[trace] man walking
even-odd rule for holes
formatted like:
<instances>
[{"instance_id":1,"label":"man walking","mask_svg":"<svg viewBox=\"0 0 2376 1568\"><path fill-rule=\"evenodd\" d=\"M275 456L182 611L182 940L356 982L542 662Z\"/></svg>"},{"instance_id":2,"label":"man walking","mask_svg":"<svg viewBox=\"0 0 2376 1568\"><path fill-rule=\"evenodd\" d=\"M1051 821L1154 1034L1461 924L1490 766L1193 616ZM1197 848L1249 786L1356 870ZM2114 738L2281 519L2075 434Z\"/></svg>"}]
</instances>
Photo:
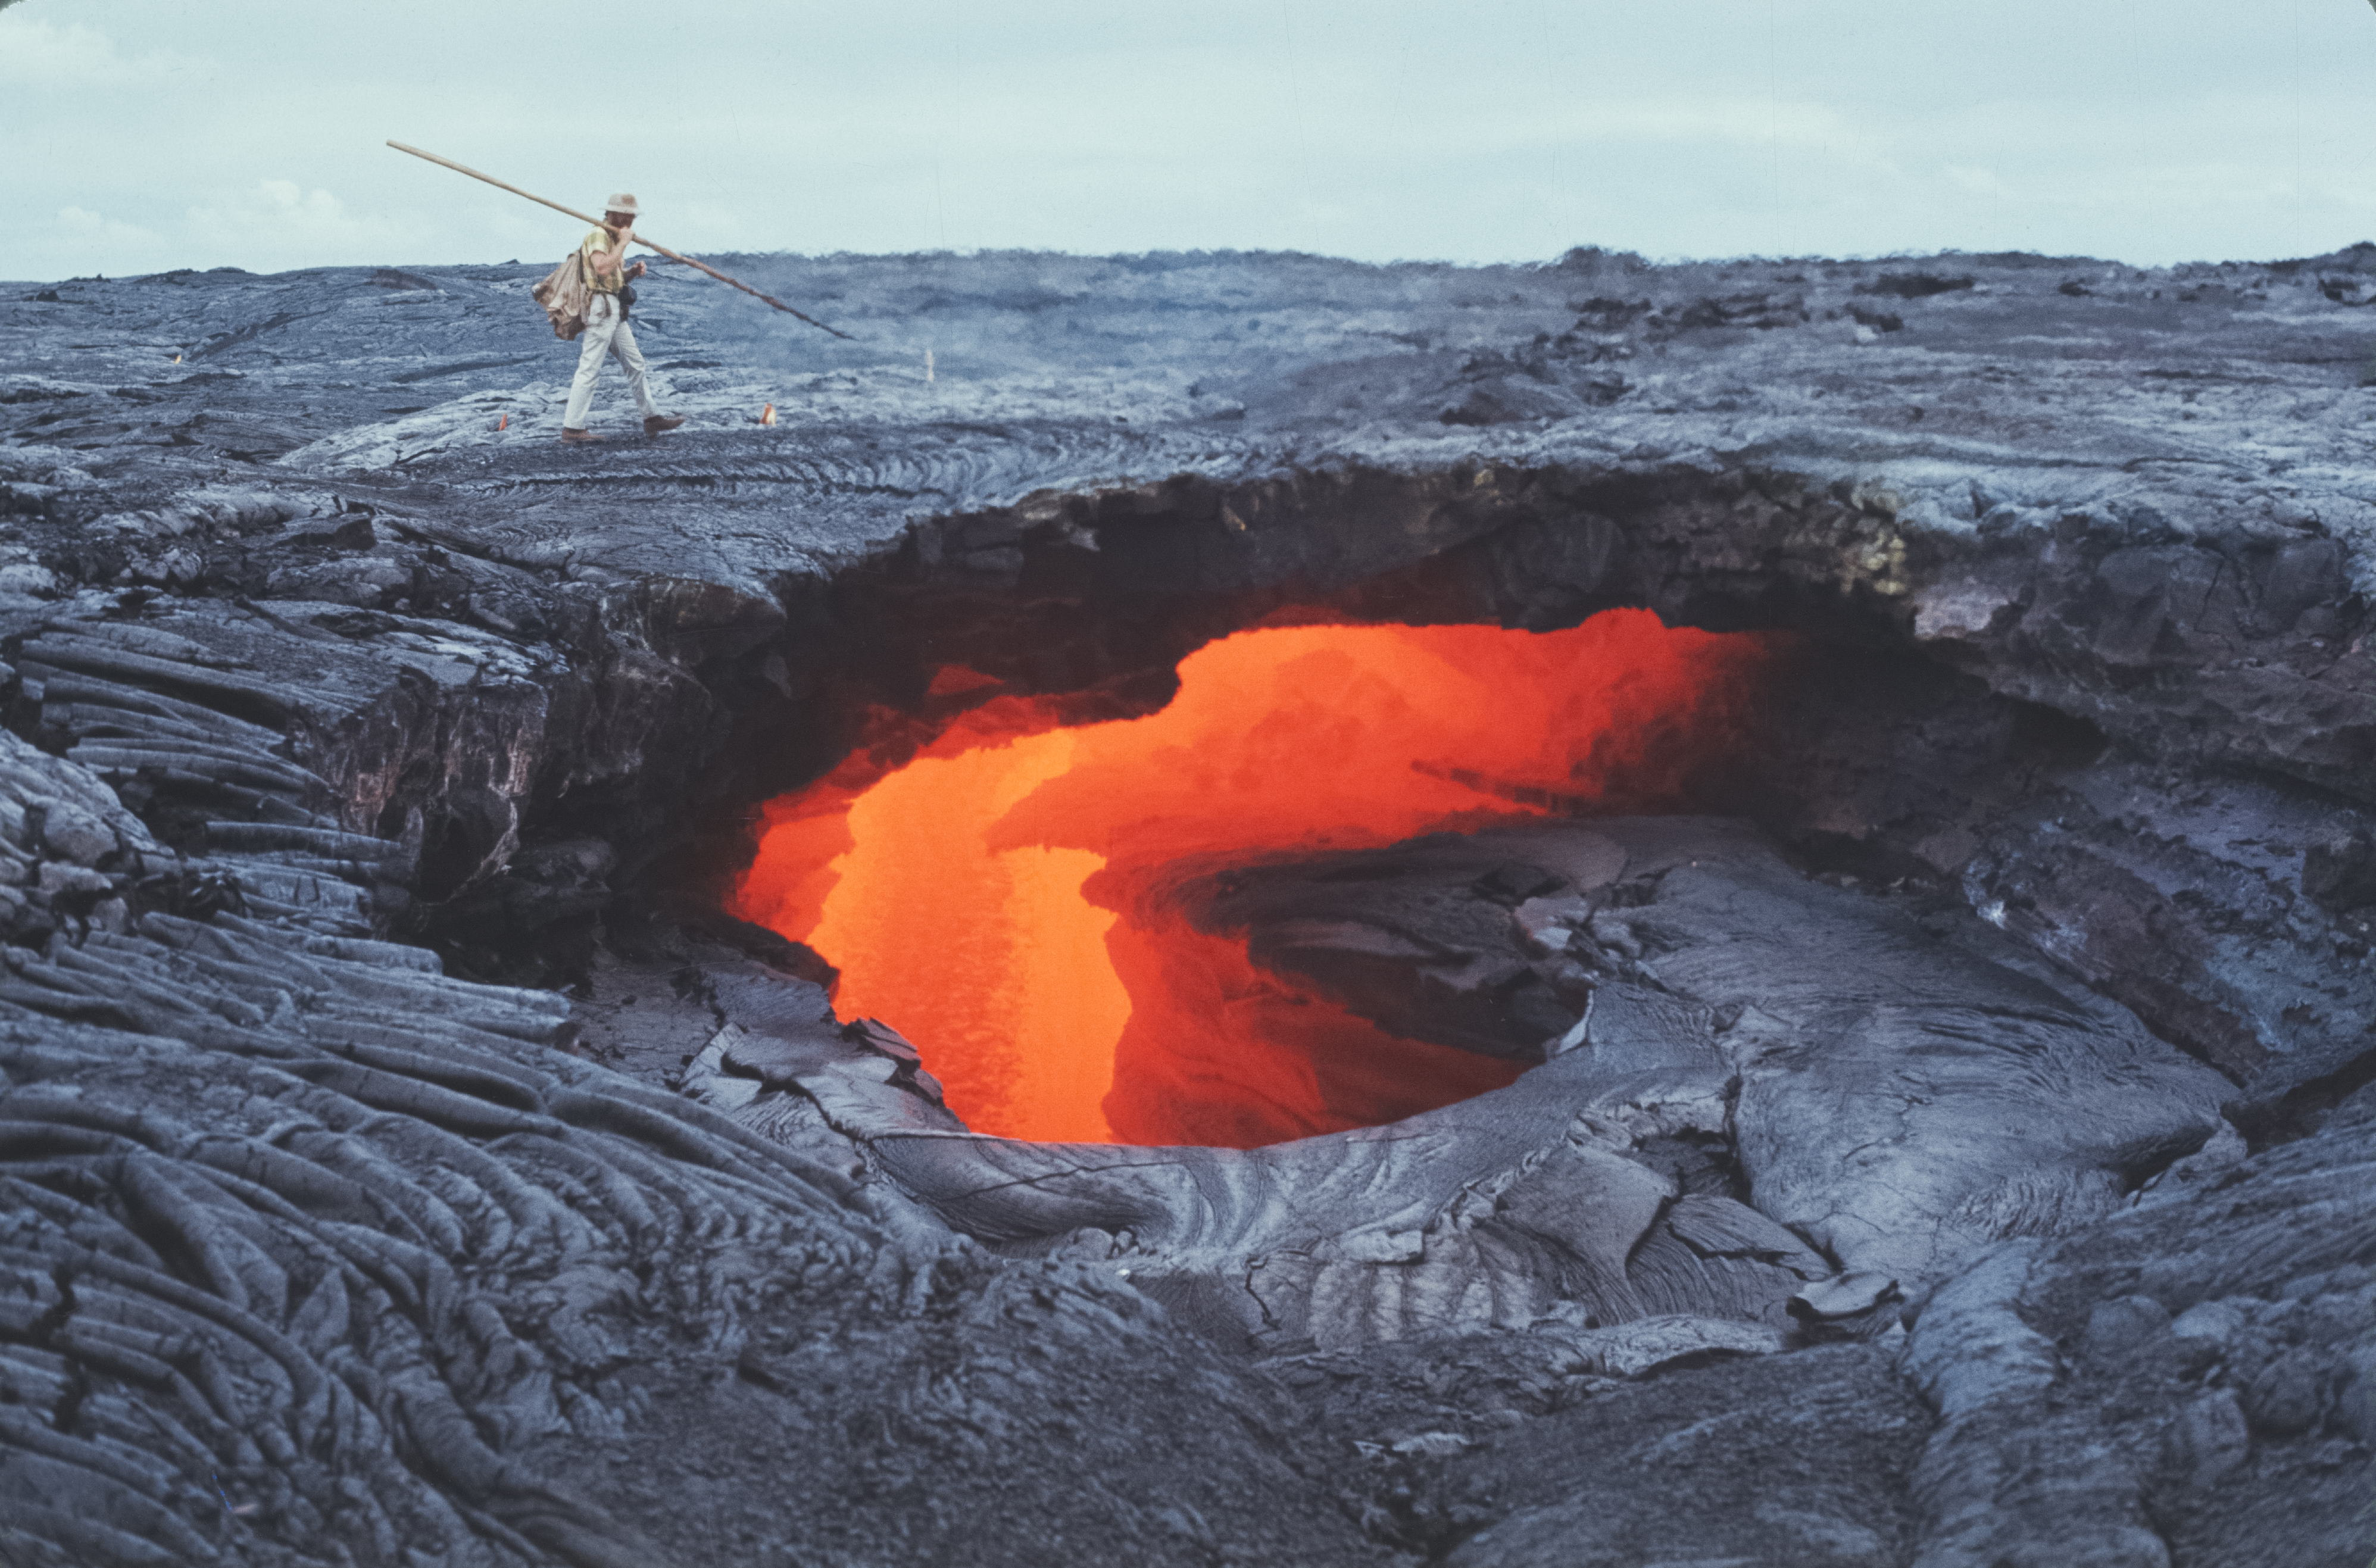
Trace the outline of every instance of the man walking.
<instances>
[{"instance_id":1,"label":"man walking","mask_svg":"<svg viewBox=\"0 0 2376 1568\"><path fill-rule=\"evenodd\" d=\"M596 380L606 354L617 356L643 416L645 434L653 436L683 424L683 417L660 414L649 394L644 362L627 319L633 297L626 285L646 272L644 261L625 262L624 254L639 208L632 194L618 194L609 198L605 218L608 228L590 231L579 248L589 294L580 359L564 416L563 441L586 442L603 439L587 428Z\"/></svg>"}]
</instances>

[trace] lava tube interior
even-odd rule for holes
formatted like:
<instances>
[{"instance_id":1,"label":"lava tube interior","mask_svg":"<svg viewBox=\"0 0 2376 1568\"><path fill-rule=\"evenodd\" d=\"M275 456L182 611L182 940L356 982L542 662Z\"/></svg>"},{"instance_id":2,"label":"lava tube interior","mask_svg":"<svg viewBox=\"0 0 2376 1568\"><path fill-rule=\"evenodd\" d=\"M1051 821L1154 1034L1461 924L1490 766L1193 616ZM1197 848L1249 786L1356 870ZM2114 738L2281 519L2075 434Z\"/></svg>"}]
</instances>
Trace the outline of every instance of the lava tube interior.
<instances>
[{"instance_id":1,"label":"lava tube interior","mask_svg":"<svg viewBox=\"0 0 2376 1568\"><path fill-rule=\"evenodd\" d=\"M1031 1140L1249 1146L1392 1121L1510 1082L1516 1065L1396 1035L1253 966L1231 932L1197 931L1158 897L1166 872L1386 844L1428 831L1672 797L1684 777L1733 746L1769 645L1760 636L1666 627L1647 611L1609 611L1573 629L1539 634L1476 625L1319 625L1252 629L1205 646L1181 661L1178 695L1158 713L1060 730L1046 703L992 695L892 771L860 754L814 788L767 802L758 854L734 891L733 912L811 945L839 968L838 1012L882 1018L918 1042L954 1111L977 1131ZM936 690L980 683L947 671Z\"/></svg>"}]
</instances>

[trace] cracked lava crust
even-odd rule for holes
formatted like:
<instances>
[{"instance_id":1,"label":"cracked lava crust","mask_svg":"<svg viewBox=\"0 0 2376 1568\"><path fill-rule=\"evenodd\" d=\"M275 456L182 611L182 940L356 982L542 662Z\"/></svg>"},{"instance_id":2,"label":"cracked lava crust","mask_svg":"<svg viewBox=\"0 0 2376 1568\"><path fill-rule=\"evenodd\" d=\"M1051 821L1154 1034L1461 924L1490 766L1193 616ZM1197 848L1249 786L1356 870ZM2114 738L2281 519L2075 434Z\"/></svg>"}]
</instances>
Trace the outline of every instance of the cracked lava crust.
<instances>
[{"instance_id":1,"label":"cracked lava crust","mask_svg":"<svg viewBox=\"0 0 2376 1568\"><path fill-rule=\"evenodd\" d=\"M1659 267L1591 251L1538 268L1378 267L1277 256L737 258L736 275L834 305L859 342L793 344L663 274L638 319L684 428L656 443L557 444L559 362L517 267L183 274L6 290L0 335L0 1552L21 1563L1164 1563L2360 1565L2375 1420L2376 672L2365 651L2376 507L2365 481L2368 247L2299 262L2139 271L2023 256ZM866 339L926 309L948 336L933 384Z\"/></svg>"}]
</instances>

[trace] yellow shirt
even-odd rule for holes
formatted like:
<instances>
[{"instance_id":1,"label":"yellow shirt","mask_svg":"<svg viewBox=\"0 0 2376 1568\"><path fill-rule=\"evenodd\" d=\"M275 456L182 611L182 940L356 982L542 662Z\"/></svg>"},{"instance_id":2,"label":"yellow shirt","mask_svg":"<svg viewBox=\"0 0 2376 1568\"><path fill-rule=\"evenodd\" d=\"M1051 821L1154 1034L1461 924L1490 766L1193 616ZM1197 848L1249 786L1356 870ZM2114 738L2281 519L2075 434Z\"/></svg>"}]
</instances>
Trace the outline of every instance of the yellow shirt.
<instances>
[{"instance_id":1,"label":"yellow shirt","mask_svg":"<svg viewBox=\"0 0 2376 1568\"><path fill-rule=\"evenodd\" d=\"M585 279L592 291L610 294L618 293L624 285L626 265L624 244L616 247L620 265L607 274L597 272L591 263L596 253L611 254L614 244L608 230L599 228L589 232L580 247L585 259Z\"/></svg>"}]
</instances>

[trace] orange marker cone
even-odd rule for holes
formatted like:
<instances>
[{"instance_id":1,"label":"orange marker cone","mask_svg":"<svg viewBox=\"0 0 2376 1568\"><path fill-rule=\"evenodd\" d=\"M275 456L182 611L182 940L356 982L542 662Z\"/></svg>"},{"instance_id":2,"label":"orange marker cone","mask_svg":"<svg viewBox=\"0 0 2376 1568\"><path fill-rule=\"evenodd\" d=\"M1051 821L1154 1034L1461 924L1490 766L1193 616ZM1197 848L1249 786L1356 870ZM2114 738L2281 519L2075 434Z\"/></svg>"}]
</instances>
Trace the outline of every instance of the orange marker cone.
<instances>
[{"instance_id":1,"label":"orange marker cone","mask_svg":"<svg viewBox=\"0 0 2376 1568\"><path fill-rule=\"evenodd\" d=\"M172 362L177 364L182 362L182 355L177 353L173 358Z\"/></svg>"},{"instance_id":2,"label":"orange marker cone","mask_svg":"<svg viewBox=\"0 0 2376 1568\"><path fill-rule=\"evenodd\" d=\"M764 406L762 413L759 418L759 422L763 425L773 426L776 422L775 407L770 401Z\"/></svg>"},{"instance_id":3,"label":"orange marker cone","mask_svg":"<svg viewBox=\"0 0 2376 1568\"><path fill-rule=\"evenodd\" d=\"M507 413L499 418L498 432L500 433L507 427L508 418Z\"/></svg>"}]
</instances>

